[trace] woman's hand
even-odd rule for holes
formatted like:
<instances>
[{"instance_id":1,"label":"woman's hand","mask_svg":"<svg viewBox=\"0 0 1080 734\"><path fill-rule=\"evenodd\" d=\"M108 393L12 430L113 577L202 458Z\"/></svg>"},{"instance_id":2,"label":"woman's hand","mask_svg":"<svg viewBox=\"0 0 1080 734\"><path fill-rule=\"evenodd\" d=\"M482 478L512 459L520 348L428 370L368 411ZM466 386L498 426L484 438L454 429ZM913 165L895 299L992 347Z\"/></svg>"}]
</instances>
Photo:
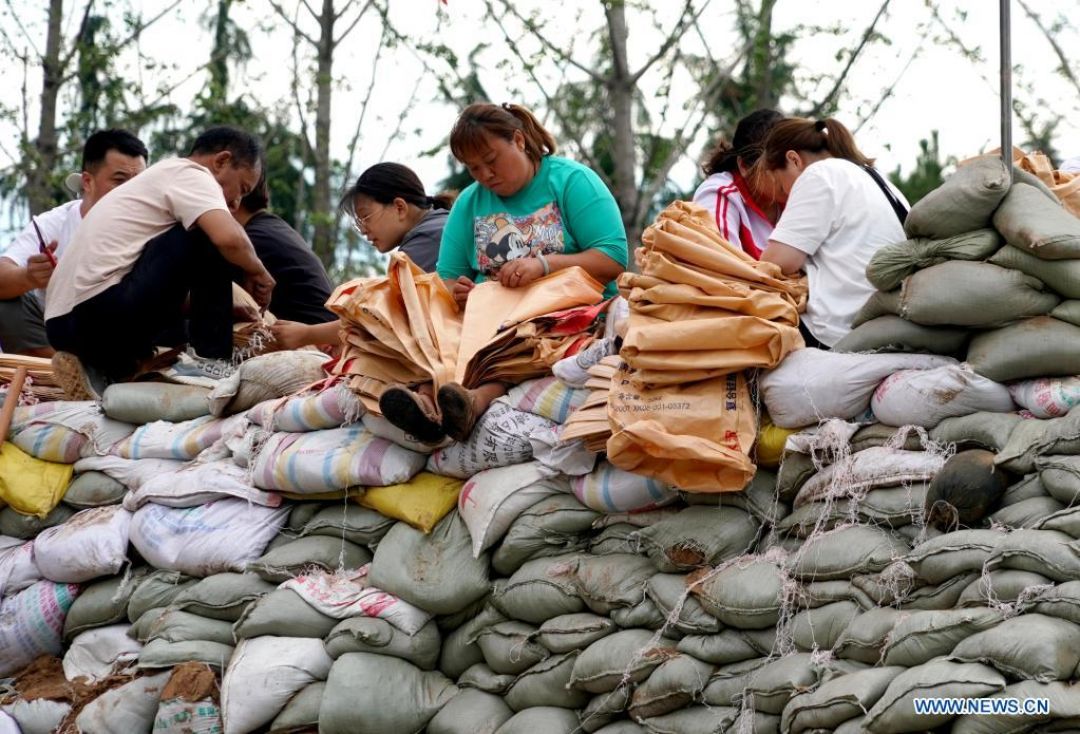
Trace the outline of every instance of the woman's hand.
<instances>
[{"instance_id":1,"label":"woman's hand","mask_svg":"<svg viewBox=\"0 0 1080 734\"><path fill-rule=\"evenodd\" d=\"M459 307L464 308L471 290L475 287L475 283L466 276L460 276L454 281L452 281L450 286L452 295Z\"/></svg>"},{"instance_id":2,"label":"woman's hand","mask_svg":"<svg viewBox=\"0 0 1080 734\"><path fill-rule=\"evenodd\" d=\"M535 257L530 256L516 259L506 263L499 269L498 278L503 286L514 288L525 286L544 276L544 268L542 263Z\"/></svg>"},{"instance_id":3,"label":"woman's hand","mask_svg":"<svg viewBox=\"0 0 1080 734\"><path fill-rule=\"evenodd\" d=\"M308 334L310 327L302 323L290 321L278 320L269 327L279 348L283 350L294 350L313 343Z\"/></svg>"}]
</instances>

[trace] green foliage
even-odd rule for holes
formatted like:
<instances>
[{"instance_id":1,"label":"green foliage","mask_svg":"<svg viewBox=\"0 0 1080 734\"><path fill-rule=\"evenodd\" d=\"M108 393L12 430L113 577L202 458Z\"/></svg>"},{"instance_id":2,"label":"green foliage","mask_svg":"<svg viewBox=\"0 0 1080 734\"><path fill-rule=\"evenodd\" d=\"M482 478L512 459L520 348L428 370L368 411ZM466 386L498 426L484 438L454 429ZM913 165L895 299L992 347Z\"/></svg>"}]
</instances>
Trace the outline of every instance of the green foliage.
<instances>
[{"instance_id":1,"label":"green foliage","mask_svg":"<svg viewBox=\"0 0 1080 734\"><path fill-rule=\"evenodd\" d=\"M953 156L942 162L939 145L938 130L933 130L929 139L920 140L920 150L914 167L908 176L903 176L899 167L887 175L891 182L898 187L912 205L944 182L943 170L957 161Z\"/></svg>"}]
</instances>

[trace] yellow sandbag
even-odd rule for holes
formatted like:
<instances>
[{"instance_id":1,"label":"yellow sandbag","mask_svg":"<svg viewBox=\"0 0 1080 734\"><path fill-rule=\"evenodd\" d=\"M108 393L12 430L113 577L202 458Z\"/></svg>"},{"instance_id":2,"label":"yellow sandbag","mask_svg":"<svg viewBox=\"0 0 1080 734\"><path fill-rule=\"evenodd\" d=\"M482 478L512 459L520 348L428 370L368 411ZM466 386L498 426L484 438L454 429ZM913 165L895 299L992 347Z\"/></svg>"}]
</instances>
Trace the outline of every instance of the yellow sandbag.
<instances>
[{"instance_id":1,"label":"yellow sandbag","mask_svg":"<svg viewBox=\"0 0 1080 734\"><path fill-rule=\"evenodd\" d=\"M457 504L458 495L464 483L460 480L423 472L407 483L382 487L370 487L362 496L352 499L360 505L376 511L383 515L403 521L425 533L429 533Z\"/></svg>"},{"instance_id":2,"label":"yellow sandbag","mask_svg":"<svg viewBox=\"0 0 1080 734\"><path fill-rule=\"evenodd\" d=\"M766 414L762 420L757 439L755 455L757 466L772 469L779 467L782 459L786 442L789 436L799 432L799 430L785 429L774 425Z\"/></svg>"},{"instance_id":3,"label":"yellow sandbag","mask_svg":"<svg viewBox=\"0 0 1080 734\"><path fill-rule=\"evenodd\" d=\"M68 464L59 464L34 458L11 443L7 442L0 445L0 504L5 503L18 512L43 518L59 504L67 489L73 474L73 467Z\"/></svg>"}]
</instances>

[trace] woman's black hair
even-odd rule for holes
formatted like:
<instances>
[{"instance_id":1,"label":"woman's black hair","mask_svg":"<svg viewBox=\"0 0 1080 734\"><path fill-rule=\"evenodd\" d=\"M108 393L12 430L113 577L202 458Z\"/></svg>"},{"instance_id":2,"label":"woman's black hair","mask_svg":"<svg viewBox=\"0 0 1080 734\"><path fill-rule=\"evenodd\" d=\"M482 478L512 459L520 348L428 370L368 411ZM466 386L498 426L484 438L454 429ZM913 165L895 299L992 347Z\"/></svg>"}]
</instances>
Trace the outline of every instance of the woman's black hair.
<instances>
[{"instance_id":1,"label":"woman's black hair","mask_svg":"<svg viewBox=\"0 0 1080 734\"><path fill-rule=\"evenodd\" d=\"M706 176L722 172L735 172L740 158L747 167L752 166L761 154L764 140L771 128L778 122L784 119L784 115L772 109L759 109L742 118L737 124L733 138L730 144L722 137L709 153L702 167Z\"/></svg>"},{"instance_id":2,"label":"woman's black hair","mask_svg":"<svg viewBox=\"0 0 1080 734\"><path fill-rule=\"evenodd\" d=\"M419 177L408 167L397 163L385 162L373 165L364 171L358 178L355 183L346 190L339 201L340 210L350 216L355 216L354 204L357 196L365 196L381 204L389 204L399 198L422 209L449 209L453 202L453 196L444 193L434 196L428 196Z\"/></svg>"}]
</instances>

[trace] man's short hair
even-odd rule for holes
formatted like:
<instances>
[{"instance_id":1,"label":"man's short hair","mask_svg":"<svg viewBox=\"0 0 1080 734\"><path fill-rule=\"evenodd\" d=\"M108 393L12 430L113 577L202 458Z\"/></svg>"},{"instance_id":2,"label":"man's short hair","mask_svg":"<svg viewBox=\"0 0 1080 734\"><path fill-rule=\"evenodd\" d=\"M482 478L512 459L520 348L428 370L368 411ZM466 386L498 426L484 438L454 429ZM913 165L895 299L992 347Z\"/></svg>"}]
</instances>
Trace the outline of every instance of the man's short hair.
<instances>
[{"instance_id":1,"label":"man's short hair","mask_svg":"<svg viewBox=\"0 0 1080 734\"><path fill-rule=\"evenodd\" d=\"M262 170L262 174L257 182L249 193L241 199L240 207L250 213L255 213L268 208L270 195L269 189L266 177L266 168L265 161L263 161Z\"/></svg>"},{"instance_id":2,"label":"man's short hair","mask_svg":"<svg viewBox=\"0 0 1080 734\"><path fill-rule=\"evenodd\" d=\"M132 133L123 129L113 128L94 132L85 142L82 155L82 170L91 172L104 162L108 151L115 150L124 155L149 159L147 147L141 140Z\"/></svg>"},{"instance_id":3,"label":"man's short hair","mask_svg":"<svg viewBox=\"0 0 1080 734\"><path fill-rule=\"evenodd\" d=\"M240 129L230 126L217 126L206 130L195 139L188 156L201 155L213 155L227 150L232 154L235 165L255 167L261 163L263 154L262 145L258 137Z\"/></svg>"}]
</instances>

